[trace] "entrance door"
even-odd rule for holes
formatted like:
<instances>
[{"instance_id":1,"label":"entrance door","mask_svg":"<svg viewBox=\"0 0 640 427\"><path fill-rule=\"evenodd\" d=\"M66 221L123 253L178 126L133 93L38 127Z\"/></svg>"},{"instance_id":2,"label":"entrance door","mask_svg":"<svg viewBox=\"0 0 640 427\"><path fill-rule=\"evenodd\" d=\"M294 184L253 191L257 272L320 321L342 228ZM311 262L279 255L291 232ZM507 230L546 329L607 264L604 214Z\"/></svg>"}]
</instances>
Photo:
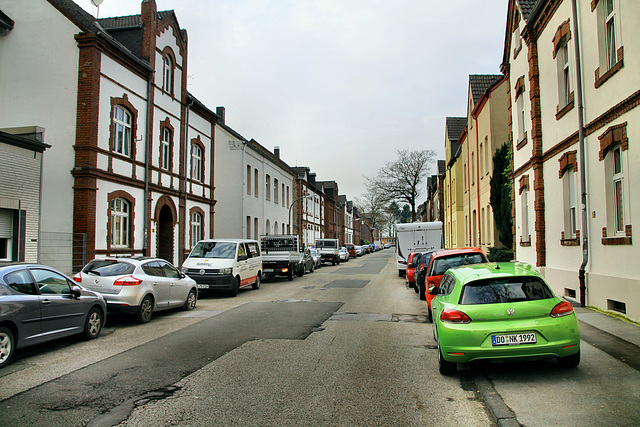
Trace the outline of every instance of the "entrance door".
<instances>
[{"instance_id":1,"label":"entrance door","mask_svg":"<svg viewBox=\"0 0 640 427\"><path fill-rule=\"evenodd\" d=\"M161 208L158 220L158 257L166 260L172 263L174 262L174 221L172 212L169 206L166 205Z\"/></svg>"}]
</instances>

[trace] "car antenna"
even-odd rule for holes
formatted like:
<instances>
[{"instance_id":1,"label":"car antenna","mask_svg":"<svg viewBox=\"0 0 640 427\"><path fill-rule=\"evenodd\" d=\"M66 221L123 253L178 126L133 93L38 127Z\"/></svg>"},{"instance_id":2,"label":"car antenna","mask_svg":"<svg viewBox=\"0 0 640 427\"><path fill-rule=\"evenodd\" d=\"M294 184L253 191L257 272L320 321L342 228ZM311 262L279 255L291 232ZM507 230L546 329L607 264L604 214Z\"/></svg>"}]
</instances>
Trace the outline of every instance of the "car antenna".
<instances>
[{"instance_id":1,"label":"car antenna","mask_svg":"<svg viewBox=\"0 0 640 427\"><path fill-rule=\"evenodd\" d=\"M494 269L499 270L500 270L500 268L499 264L496 264L496 268Z\"/></svg>"}]
</instances>

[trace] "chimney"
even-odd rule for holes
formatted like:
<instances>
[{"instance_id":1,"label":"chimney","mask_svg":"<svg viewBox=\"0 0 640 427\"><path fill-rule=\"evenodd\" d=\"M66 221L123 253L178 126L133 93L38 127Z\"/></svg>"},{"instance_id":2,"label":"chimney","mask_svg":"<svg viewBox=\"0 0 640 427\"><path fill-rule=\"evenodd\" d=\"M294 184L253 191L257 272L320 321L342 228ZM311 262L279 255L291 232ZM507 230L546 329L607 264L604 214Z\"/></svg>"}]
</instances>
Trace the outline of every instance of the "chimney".
<instances>
[{"instance_id":1,"label":"chimney","mask_svg":"<svg viewBox=\"0 0 640 427\"><path fill-rule=\"evenodd\" d=\"M142 58L148 62L153 67L155 67L155 61L157 29L157 8L155 0L143 0L141 7L141 18L143 27Z\"/></svg>"},{"instance_id":2,"label":"chimney","mask_svg":"<svg viewBox=\"0 0 640 427\"><path fill-rule=\"evenodd\" d=\"M223 106L219 106L217 107L216 108L216 113L221 119L221 123L224 124L225 124L225 107Z\"/></svg>"},{"instance_id":3,"label":"chimney","mask_svg":"<svg viewBox=\"0 0 640 427\"><path fill-rule=\"evenodd\" d=\"M315 188L316 184L316 173L309 173L308 176L308 180Z\"/></svg>"},{"instance_id":4,"label":"chimney","mask_svg":"<svg viewBox=\"0 0 640 427\"><path fill-rule=\"evenodd\" d=\"M280 159L280 148L279 146L275 146L274 149L274 154L277 159Z\"/></svg>"}]
</instances>

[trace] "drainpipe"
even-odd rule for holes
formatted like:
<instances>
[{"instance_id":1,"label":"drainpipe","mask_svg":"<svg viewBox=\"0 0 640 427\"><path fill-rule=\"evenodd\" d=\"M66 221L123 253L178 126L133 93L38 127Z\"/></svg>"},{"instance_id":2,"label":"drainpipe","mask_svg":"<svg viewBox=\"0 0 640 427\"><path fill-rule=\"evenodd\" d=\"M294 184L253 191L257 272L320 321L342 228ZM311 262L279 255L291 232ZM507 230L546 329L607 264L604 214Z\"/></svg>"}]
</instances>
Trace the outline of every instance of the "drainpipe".
<instances>
[{"instance_id":1,"label":"drainpipe","mask_svg":"<svg viewBox=\"0 0 640 427\"><path fill-rule=\"evenodd\" d=\"M584 307L586 303L587 288L586 283L585 271L589 258L588 222L587 205L586 178L585 144L584 137L584 120L583 122L584 111L582 87L582 80L581 61L579 37L577 17L577 9L576 0L572 0L573 28L574 36L573 34L576 62L576 69L577 85L576 89L577 95L579 150L581 192L582 224L583 258L579 270L580 305Z\"/></svg>"},{"instance_id":2,"label":"drainpipe","mask_svg":"<svg viewBox=\"0 0 640 427\"><path fill-rule=\"evenodd\" d=\"M190 101L186 106L185 111L185 125L184 142L185 146L184 150L184 168L185 166L184 175L184 192L183 196L185 199L184 207L185 211L185 222L189 225L189 221L187 220L188 214L186 201L187 197L188 179L188 173L190 173L191 169L187 170L187 166L188 164L192 167L187 161L189 158L189 147L188 143L189 123L189 115L191 106L195 103L195 98L192 97ZM185 247L185 243L189 243L189 248L191 248L191 243L192 242L188 242L188 238L189 232L186 238L187 242L178 242L181 247L178 255L180 258L184 256ZM186 225L182 224L183 230ZM204 164L204 157L202 161ZM204 175L203 180L204 182Z\"/></svg>"},{"instance_id":3,"label":"drainpipe","mask_svg":"<svg viewBox=\"0 0 640 427\"><path fill-rule=\"evenodd\" d=\"M148 210L149 200L149 148L153 145L149 138L150 132L150 120L152 109L151 98L153 87L153 82L156 71L152 71L147 82L147 111L145 135L146 139L145 154L145 175L144 198L144 217L145 215L144 226L143 253L145 256L149 256L148 249L148 239L149 231L150 215Z\"/></svg>"}]
</instances>

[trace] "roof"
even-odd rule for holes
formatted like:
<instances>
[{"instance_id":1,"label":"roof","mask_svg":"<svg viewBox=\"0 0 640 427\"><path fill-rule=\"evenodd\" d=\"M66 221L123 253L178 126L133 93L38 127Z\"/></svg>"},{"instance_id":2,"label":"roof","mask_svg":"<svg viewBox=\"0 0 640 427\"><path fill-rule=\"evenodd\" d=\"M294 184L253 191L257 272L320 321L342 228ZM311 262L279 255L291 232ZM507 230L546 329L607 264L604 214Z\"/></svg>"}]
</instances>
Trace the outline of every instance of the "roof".
<instances>
[{"instance_id":1,"label":"roof","mask_svg":"<svg viewBox=\"0 0 640 427\"><path fill-rule=\"evenodd\" d=\"M463 266L447 270L464 284L474 280L489 278L495 278L517 276L526 276L535 277L544 280L538 271L534 267L529 264L521 262L505 262L493 263L483 263Z\"/></svg>"},{"instance_id":2,"label":"roof","mask_svg":"<svg viewBox=\"0 0 640 427\"><path fill-rule=\"evenodd\" d=\"M38 152L44 152L46 149L52 146L36 140L32 138L11 134L6 132L0 131L0 143L4 143Z\"/></svg>"},{"instance_id":3,"label":"roof","mask_svg":"<svg viewBox=\"0 0 640 427\"><path fill-rule=\"evenodd\" d=\"M537 9L538 3L543 3L544 0L516 0L519 8L525 21L529 21L533 14Z\"/></svg>"},{"instance_id":4,"label":"roof","mask_svg":"<svg viewBox=\"0 0 640 427\"><path fill-rule=\"evenodd\" d=\"M470 89L473 99L475 105L481 97L497 83L502 80L504 76L501 74L493 74L489 75L469 75L469 83Z\"/></svg>"},{"instance_id":5,"label":"roof","mask_svg":"<svg viewBox=\"0 0 640 427\"><path fill-rule=\"evenodd\" d=\"M457 142L464 129L467 125L467 117L446 117L446 130L448 139L453 142Z\"/></svg>"},{"instance_id":6,"label":"roof","mask_svg":"<svg viewBox=\"0 0 640 427\"><path fill-rule=\"evenodd\" d=\"M0 10L0 33L12 30L14 26L14 21L8 16Z\"/></svg>"}]
</instances>

